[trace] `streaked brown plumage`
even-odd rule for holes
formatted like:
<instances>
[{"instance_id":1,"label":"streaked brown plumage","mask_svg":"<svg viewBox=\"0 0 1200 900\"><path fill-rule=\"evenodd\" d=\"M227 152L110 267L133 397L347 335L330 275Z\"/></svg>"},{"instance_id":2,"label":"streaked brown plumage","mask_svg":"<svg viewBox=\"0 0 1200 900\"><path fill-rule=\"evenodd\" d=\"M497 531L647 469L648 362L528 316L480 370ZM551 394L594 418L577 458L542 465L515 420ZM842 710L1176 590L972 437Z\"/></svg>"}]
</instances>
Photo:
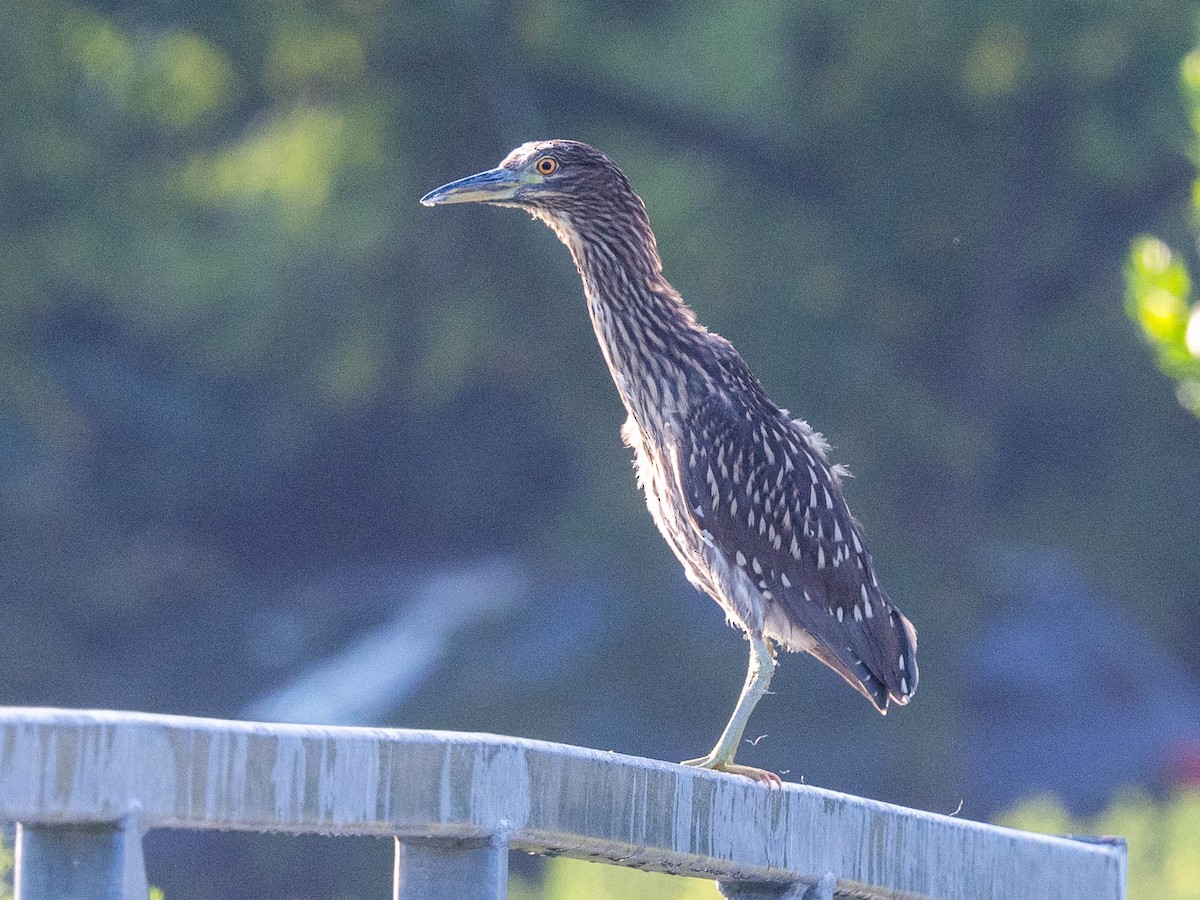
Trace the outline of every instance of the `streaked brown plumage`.
<instances>
[{"instance_id":1,"label":"streaked brown plumage","mask_svg":"<svg viewBox=\"0 0 1200 900\"><path fill-rule=\"evenodd\" d=\"M531 142L516 149L495 169L450 184L427 195L422 203L480 202L523 208L550 226L570 250L583 281L589 313L605 359L629 415L622 433L635 453L638 476L653 519L694 584L714 598L751 641L751 665L743 695L720 741L709 756L689 762L774 782L771 774L732 763L752 706L765 691L775 664L771 642L818 657L886 714L890 702L905 704L917 689L916 631L879 586L872 560L844 498L840 469L828 463L826 442L802 420L794 420L770 399L729 341L704 329L665 277L644 206L621 171L603 153L576 141Z\"/></svg>"}]
</instances>

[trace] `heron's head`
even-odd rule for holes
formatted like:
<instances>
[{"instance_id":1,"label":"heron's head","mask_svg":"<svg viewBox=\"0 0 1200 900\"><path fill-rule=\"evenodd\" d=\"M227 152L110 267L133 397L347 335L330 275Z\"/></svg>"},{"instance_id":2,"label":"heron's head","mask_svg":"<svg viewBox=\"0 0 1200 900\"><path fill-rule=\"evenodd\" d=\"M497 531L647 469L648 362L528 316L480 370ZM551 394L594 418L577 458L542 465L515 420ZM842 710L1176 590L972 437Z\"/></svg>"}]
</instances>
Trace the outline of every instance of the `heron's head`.
<instances>
[{"instance_id":1,"label":"heron's head","mask_svg":"<svg viewBox=\"0 0 1200 900\"><path fill-rule=\"evenodd\" d=\"M626 178L606 155L584 143L566 140L547 140L526 143L515 149L496 167L449 183L425 195L420 202L427 206L473 202L526 208L532 210L572 210L602 202L616 194L631 194L632 190Z\"/></svg>"},{"instance_id":2,"label":"heron's head","mask_svg":"<svg viewBox=\"0 0 1200 900\"><path fill-rule=\"evenodd\" d=\"M470 202L523 208L549 224L569 243L567 231L572 232L606 224L648 225L643 204L620 169L603 153L584 143L567 140L546 140L526 143L515 149L496 167L446 184L421 198L421 203L428 206Z\"/></svg>"},{"instance_id":3,"label":"heron's head","mask_svg":"<svg viewBox=\"0 0 1200 900\"><path fill-rule=\"evenodd\" d=\"M528 142L515 149L495 168L451 182L421 197L422 205L433 206L456 203L480 203L521 208L548 224L571 250L583 272L585 248L599 244L621 247L626 265L644 265L652 272L661 272L661 263L643 202L633 190L627 178L605 154L584 143L565 139Z\"/></svg>"}]
</instances>

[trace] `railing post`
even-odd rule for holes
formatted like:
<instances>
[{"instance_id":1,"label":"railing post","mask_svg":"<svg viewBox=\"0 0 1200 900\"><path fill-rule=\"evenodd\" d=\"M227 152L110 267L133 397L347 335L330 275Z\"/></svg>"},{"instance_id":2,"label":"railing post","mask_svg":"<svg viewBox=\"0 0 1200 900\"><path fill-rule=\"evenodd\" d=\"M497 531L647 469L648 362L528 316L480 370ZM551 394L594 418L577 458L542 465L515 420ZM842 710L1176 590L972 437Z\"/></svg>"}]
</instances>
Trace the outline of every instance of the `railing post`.
<instances>
[{"instance_id":1,"label":"railing post","mask_svg":"<svg viewBox=\"0 0 1200 900\"><path fill-rule=\"evenodd\" d=\"M508 843L499 837L475 840L396 839L395 852L394 900L505 900L507 895L508 857Z\"/></svg>"},{"instance_id":2,"label":"railing post","mask_svg":"<svg viewBox=\"0 0 1200 900\"><path fill-rule=\"evenodd\" d=\"M771 885L759 883L718 882L718 890L728 900L834 900L834 890L836 883L836 878L832 873L828 873L815 883L791 885Z\"/></svg>"},{"instance_id":3,"label":"railing post","mask_svg":"<svg viewBox=\"0 0 1200 900\"><path fill-rule=\"evenodd\" d=\"M16 843L14 882L16 900L148 900L149 893L143 859L141 829L134 819L119 822L91 825L18 824Z\"/></svg>"}]
</instances>

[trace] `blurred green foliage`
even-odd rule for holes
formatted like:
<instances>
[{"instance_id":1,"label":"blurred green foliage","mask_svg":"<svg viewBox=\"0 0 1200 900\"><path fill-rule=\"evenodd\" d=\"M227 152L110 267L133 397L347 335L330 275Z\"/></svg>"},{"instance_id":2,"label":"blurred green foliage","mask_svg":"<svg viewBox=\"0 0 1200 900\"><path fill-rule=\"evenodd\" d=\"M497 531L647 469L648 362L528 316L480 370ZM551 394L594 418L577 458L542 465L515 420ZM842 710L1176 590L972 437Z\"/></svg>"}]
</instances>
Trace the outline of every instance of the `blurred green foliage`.
<instances>
[{"instance_id":1,"label":"blurred green foliage","mask_svg":"<svg viewBox=\"0 0 1200 900\"><path fill-rule=\"evenodd\" d=\"M1184 651L1200 563L1156 529L1111 529L1112 520L1181 521L1200 503L1200 473L1175 450L1190 436L1164 417L1115 302L1118 249L1169 212L1182 179L1183 114L1174 79L1195 12L1187 0L988 5L936 0L884 8L723 0L651 12L622 3L455 4L445 16L428 6L359 2L283 8L269 2L131 7L49 0L8 19L1 56L0 393L6 451L2 593L20 599L0 650L22 648L23 672L5 682L14 701L60 679L48 661L78 653L110 618L203 604L247 567L399 555L447 560L500 548L587 567L624 557L632 596L657 592L675 570L639 506L616 434L621 414L589 332L571 265L553 239L504 210L423 210L414 202L429 186L491 164L519 140L553 132L587 139L610 150L648 200L669 273L708 324L735 340L777 399L819 424L859 476L852 497L911 616L970 622L979 612L969 559L990 542L1020 540L1066 546L1098 571L1104 584ZM933 660L955 637L922 642ZM32 624L72 622L49 633Z\"/></svg>"},{"instance_id":2,"label":"blurred green foliage","mask_svg":"<svg viewBox=\"0 0 1200 900\"><path fill-rule=\"evenodd\" d=\"M1161 801L1139 791L1130 791L1115 798L1111 806L1097 816L1086 818L1073 817L1060 802L1051 797L1028 798L998 817L997 823L1011 827L1051 834L1114 835L1124 838L1128 847L1128 900L1200 900L1200 790L1182 790Z\"/></svg>"},{"instance_id":3,"label":"blurred green foliage","mask_svg":"<svg viewBox=\"0 0 1200 900\"><path fill-rule=\"evenodd\" d=\"M548 860L541 880L536 883L520 878L510 878L508 900L719 900L720 896L713 881L687 878L565 858Z\"/></svg>"},{"instance_id":4,"label":"blurred green foliage","mask_svg":"<svg viewBox=\"0 0 1200 900\"><path fill-rule=\"evenodd\" d=\"M551 238L501 210L422 210L414 200L433 184L490 165L515 143L543 133L579 136L610 150L647 198L669 272L706 322L735 340L777 399L820 424L859 476L852 497L913 616L938 608L978 614L961 559L998 540L1056 544L1076 552L1153 624L1198 620L1189 590L1200 564L1149 527L1127 535L1101 525L1117 515L1172 520L1200 501L1200 475L1174 451L1189 434L1164 417L1116 303L1119 249L1136 233L1175 222L1186 121L1174 80L1195 13L1189 0L990 5L934 0L892 8L722 0L649 12L625 3L455 3L448 12L371 0L285 8L268 2L131 7L48 0L8 18L1 57L0 394L13 466L6 478L8 592L53 618L69 604L74 619L183 601L200 580L210 589L245 566L301 556L317 564L390 552L441 558L511 547L584 566L628 554L633 592L655 591L673 569L636 502L615 430L621 414L598 358L567 257ZM1124 560L1137 558L1158 574L1152 582Z\"/></svg>"},{"instance_id":5,"label":"blurred green foliage","mask_svg":"<svg viewBox=\"0 0 1200 900\"><path fill-rule=\"evenodd\" d=\"M0 900L13 900L13 880L14 860L13 851L6 843L4 835L0 834Z\"/></svg>"},{"instance_id":6,"label":"blurred green foliage","mask_svg":"<svg viewBox=\"0 0 1200 900\"><path fill-rule=\"evenodd\" d=\"M1177 397L1183 406L1200 417L1200 302L1192 303L1191 281L1186 266L1162 240L1144 235L1134 242L1126 270L1127 312L1140 326L1146 338L1154 349L1159 368L1177 382ZM1182 63L1182 80L1191 109L1190 120L1193 132L1192 160L1200 165L1200 47L1189 53ZM1200 177L1193 182L1193 249L1195 233L1200 232Z\"/></svg>"}]
</instances>

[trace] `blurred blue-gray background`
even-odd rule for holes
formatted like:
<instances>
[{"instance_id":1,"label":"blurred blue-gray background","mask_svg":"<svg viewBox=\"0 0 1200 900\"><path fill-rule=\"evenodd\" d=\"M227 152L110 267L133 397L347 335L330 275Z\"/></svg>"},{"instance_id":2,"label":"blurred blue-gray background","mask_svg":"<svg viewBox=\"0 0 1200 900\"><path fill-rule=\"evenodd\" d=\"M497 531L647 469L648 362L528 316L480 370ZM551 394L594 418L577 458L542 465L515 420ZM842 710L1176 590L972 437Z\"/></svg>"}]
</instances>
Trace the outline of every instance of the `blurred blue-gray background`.
<instances>
[{"instance_id":1,"label":"blurred blue-gray background","mask_svg":"<svg viewBox=\"0 0 1200 900\"><path fill-rule=\"evenodd\" d=\"M838 790L984 819L1024 795L1051 790L1080 812L1101 808L1123 784L1153 789L1200 777L1200 423L1142 335L1166 300L1128 314L1125 275L1136 236L1153 232L1190 256L1191 128L1181 67L1194 42L1197 7L1191 0L871 3L716 0L683 5L565 0L96 2L7 0L0 16L0 704L94 706L214 716L494 731L677 760L706 752L729 714L745 669L745 644L713 603L690 588L648 518L617 431L624 416L589 328L576 272L551 232L511 210L419 207L425 190L491 165L525 139L571 136L607 150L646 199L669 276L707 325L734 341L775 399L829 435L890 593L920 629L921 690L913 704L884 718L811 658L787 657L738 759ZM151 875L173 897L357 897L386 891L387 867L371 875L348 848L338 864L200 837L164 839Z\"/></svg>"}]
</instances>

